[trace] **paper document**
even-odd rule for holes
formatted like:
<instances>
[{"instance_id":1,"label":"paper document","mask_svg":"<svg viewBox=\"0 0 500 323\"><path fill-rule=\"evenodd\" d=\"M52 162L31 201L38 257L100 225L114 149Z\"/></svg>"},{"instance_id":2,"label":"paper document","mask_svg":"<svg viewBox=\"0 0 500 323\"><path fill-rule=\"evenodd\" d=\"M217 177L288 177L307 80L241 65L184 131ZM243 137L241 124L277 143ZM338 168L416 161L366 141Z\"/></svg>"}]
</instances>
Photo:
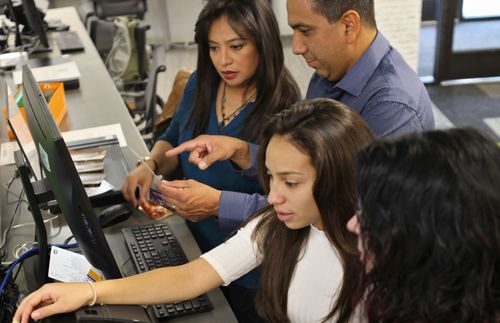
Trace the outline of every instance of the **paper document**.
<instances>
[{"instance_id":1,"label":"paper document","mask_svg":"<svg viewBox=\"0 0 500 323\"><path fill-rule=\"evenodd\" d=\"M108 137L116 136L119 142L120 147L126 147L127 143L120 124L112 124L110 125L102 126L82 129L64 132L63 131L62 135L67 145L69 144L74 141L85 139L100 138L110 136ZM0 149L0 166L10 165L15 163L14 158L14 151L18 150L19 148L16 142L7 142L1 144Z\"/></svg>"},{"instance_id":2,"label":"paper document","mask_svg":"<svg viewBox=\"0 0 500 323\"><path fill-rule=\"evenodd\" d=\"M0 149L0 166L10 165L15 163L14 156L14 152L19 149L18 143L14 141L12 142L6 142L1 144Z\"/></svg>"},{"instance_id":3,"label":"paper document","mask_svg":"<svg viewBox=\"0 0 500 323\"><path fill-rule=\"evenodd\" d=\"M85 187L85 190L88 196L89 197L96 196L105 193L114 189L114 186L105 180L102 180L101 184L97 187Z\"/></svg>"},{"instance_id":4,"label":"paper document","mask_svg":"<svg viewBox=\"0 0 500 323\"><path fill-rule=\"evenodd\" d=\"M65 141L68 144L74 141L85 139L90 139L95 138L116 136L119 142L120 147L126 147L127 143L120 124L112 124L110 125L102 126L82 129L64 132L63 131L62 135Z\"/></svg>"},{"instance_id":5,"label":"paper document","mask_svg":"<svg viewBox=\"0 0 500 323\"><path fill-rule=\"evenodd\" d=\"M33 75L38 82L62 82L72 80L78 80L81 75L75 62L73 61L52 65L32 68ZM14 70L13 73L13 80L15 84L22 84L22 70Z\"/></svg>"}]
</instances>

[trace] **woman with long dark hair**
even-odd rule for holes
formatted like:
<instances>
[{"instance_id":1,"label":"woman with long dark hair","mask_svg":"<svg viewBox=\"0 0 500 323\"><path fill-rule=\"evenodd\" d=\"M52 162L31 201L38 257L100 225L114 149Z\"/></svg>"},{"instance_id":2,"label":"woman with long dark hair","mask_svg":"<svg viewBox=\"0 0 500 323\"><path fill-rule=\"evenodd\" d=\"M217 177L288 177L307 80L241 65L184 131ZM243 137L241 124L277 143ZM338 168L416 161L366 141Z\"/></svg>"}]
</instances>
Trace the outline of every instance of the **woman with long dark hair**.
<instances>
[{"instance_id":1,"label":"woman with long dark hair","mask_svg":"<svg viewBox=\"0 0 500 323\"><path fill-rule=\"evenodd\" d=\"M270 205L252 216L238 232L224 243L186 265L159 269L132 277L95 283L92 288L87 283L75 284L47 284L22 302L15 316L16 320L26 323L29 316L39 319L55 313L72 310L95 301L102 303L141 304L171 302L191 298L218 286L229 284L260 264L262 277L256 303L259 315L268 322L347 322L350 318L353 306L351 297L361 270L356 257L356 238L346 229L346 223L355 210L354 165L356 153L374 138L367 125L352 109L336 101L325 99L297 102L291 109L282 111L269 120L265 128L259 154L260 174ZM53 302L45 307L40 307L41 300Z\"/></svg>"},{"instance_id":2,"label":"woman with long dark hair","mask_svg":"<svg viewBox=\"0 0 500 323\"><path fill-rule=\"evenodd\" d=\"M181 168L184 180L169 181L160 187L165 199L177 214L187 219L187 224L202 251L205 252L221 244L234 228L226 223L231 220L218 213L221 204L230 203L235 196L262 192L257 179L236 174L229 161L218 162L204 172L188 161L188 154L166 158L166 151L202 134L227 136L256 143L267 118L298 100L300 96L297 85L284 65L284 55L277 22L268 0L208 0L202 10L195 25L195 40L198 47L197 69L189 79L179 106L169 127L156 143L147 159L128 175L122 189L125 198L135 204L139 203L134 194L137 187L141 187L140 204L146 204L147 194L154 180L150 170L162 175L168 175ZM253 302L258 284L258 275L254 272L240 279L224 290L239 320L253 322Z\"/></svg>"},{"instance_id":3,"label":"woman with long dark hair","mask_svg":"<svg viewBox=\"0 0 500 323\"><path fill-rule=\"evenodd\" d=\"M500 322L500 149L495 142L476 130L470 129L452 129L413 134L399 138L380 141L369 146L360 153L357 162L357 187L359 202L359 211L348 223L349 229L359 235L360 258L365 269L357 295L360 306L359 317L367 317L369 322L440 322L487 323Z\"/></svg>"}]
</instances>

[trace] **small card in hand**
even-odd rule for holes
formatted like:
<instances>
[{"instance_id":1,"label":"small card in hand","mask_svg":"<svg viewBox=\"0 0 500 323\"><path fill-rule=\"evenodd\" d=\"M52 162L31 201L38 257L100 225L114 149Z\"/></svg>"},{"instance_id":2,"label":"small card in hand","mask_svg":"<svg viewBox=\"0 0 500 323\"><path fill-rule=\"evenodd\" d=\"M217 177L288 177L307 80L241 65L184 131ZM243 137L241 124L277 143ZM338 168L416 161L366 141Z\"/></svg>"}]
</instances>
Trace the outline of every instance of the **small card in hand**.
<instances>
[{"instance_id":1,"label":"small card in hand","mask_svg":"<svg viewBox=\"0 0 500 323\"><path fill-rule=\"evenodd\" d=\"M160 220L166 217L174 214L173 210L163 198L163 196L161 192L151 187L149 195L149 199L146 203L142 202L139 204L143 210L145 214L155 219Z\"/></svg>"}]
</instances>

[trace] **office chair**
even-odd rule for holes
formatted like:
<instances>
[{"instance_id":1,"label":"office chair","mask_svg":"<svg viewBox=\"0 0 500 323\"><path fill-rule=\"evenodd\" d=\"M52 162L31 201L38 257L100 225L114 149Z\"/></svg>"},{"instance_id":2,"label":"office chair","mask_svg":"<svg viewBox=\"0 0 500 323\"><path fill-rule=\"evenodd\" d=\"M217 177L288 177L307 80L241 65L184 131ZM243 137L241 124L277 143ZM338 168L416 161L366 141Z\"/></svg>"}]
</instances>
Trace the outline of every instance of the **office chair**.
<instances>
[{"instance_id":1,"label":"office chair","mask_svg":"<svg viewBox=\"0 0 500 323\"><path fill-rule=\"evenodd\" d=\"M101 19L111 20L118 16L125 16L133 18L137 18L142 20L147 9L147 4L146 0L80 0L79 14L82 21L85 25L89 16L96 16Z\"/></svg>"},{"instance_id":2,"label":"office chair","mask_svg":"<svg viewBox=\"0 0 500 323\"><path fill-rule=\"evenodd\" d=\"M125 66L127 69L123 76L125 80L142 80L148 77L149 60L148 53L149 49L147 43L147 32L151 26L140 23L133 28L133 41L128 45L132 46L130 59L135 61L130 61L129 63L132 67ZM114 38L117 31L113 21L103 20L96 17L90 17L88 21L88 29L89 35L103 60L108 64L107 59L114 45ZM135 56L131 54L135 52Z\"/></svg>"},{"instance_id":3,"label":"office chair","mask_svg":"<svg viewBox=\"0 0 500 323\"><path fill-rule=\"evenodd\" d=\"M170 123L174 115L179 104L192 71L187 68L181 68L176 74L174 80L170 94L169 94L161 112L156 120L154 130L155 137L159 136L166 130Z\"/></svg>"},{"instance_id":4,"label":"office chair","mask_svg":"<svg viewBox=\"0 0 500 323\"><path fill-rule=\"evenodd\" d=\"M157 86L158 74L166 71L164 52L164 48L161 46L154 46L152 50L152 61L146 82L145 89L141 91L127 91L121 92L122 96L127 104L129 111L133 118L148 147L151 148L156 138L154 131L155 124L158 117L157 105L158 106L163 109L164 104L163 100L157 94ZM139 86L142 83L138 82Z\"/></svg>"},{"instance_id":5,"label":"office chair","mask_svg":"<svg viewBox=\"0 0 500 323\"><path fill-rule=\"evenodd\" d=\"M87 20L87 28L89 35L102 59L105 61L112 47L113 43L113 31L114 29L112 21L104 20L100 19L95 16L90 16Z\"/></svg>"}]
</instances>

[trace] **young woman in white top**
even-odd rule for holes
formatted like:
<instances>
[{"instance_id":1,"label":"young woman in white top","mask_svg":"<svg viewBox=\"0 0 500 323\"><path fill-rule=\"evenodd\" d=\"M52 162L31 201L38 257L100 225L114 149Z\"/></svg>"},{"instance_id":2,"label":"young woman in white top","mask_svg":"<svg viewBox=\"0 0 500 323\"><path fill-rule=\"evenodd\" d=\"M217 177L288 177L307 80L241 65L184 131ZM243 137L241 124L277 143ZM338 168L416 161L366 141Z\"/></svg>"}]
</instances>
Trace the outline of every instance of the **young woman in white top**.
<instances>
[{"instance_id":1,"label":"young woman in white top","mask_svg":"<svg viewBox=\"0 0 500 323\"><path fill-rule=\"evenodd\" d=\"M71 311L94 302L112 304L156 304L189 299L222 285L226 285L252 269L260 265L262 276L256 302L258 312L266 320L272 322L301 322L348 321L352 311L352 293L361 269L358 262L355 236L347 230L346 223L355 210L354 163L356 153L372 139L372 134L365 122L351 109L336 101L325 99L297 102L289 109L276 114L268 123L263 135L259 160L260 178L266 189L270 206L258 212L232 237L224 243L193 261L182 266L163 268L126 278L89 284L49 284L24 298L15 315L15 320L27 323L30 316L36 320L58 313Z\"/></svg>"}]
</instances>

